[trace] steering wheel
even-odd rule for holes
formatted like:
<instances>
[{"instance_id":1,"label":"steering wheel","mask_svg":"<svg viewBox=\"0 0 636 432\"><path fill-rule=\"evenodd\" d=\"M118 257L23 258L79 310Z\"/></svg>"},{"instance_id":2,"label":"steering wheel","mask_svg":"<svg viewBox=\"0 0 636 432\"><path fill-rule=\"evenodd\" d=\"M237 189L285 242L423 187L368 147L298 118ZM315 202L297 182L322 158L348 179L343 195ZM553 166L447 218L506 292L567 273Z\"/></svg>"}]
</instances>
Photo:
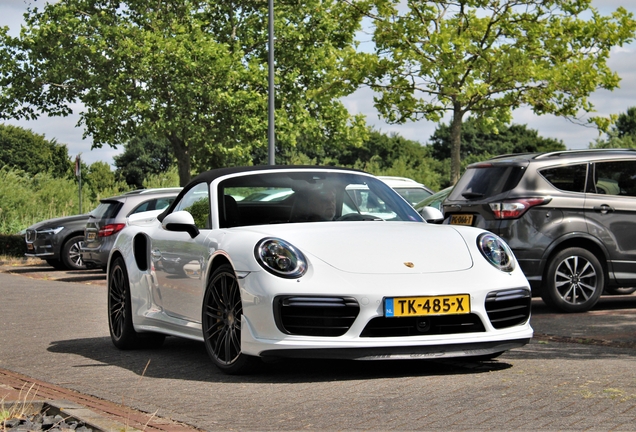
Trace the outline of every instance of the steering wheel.
<instances>
[{"instance_id":1,"label":"steering wheel","mask_svg":"<svg viewBox=\"0 0 636 432\"><path fill-rule=\"evenodd\" d=\"M367 214L353 213L349 213L338 218L337 221L384 221L384 219L380 217L372 215Z\"/></svg>"}]
</instances>

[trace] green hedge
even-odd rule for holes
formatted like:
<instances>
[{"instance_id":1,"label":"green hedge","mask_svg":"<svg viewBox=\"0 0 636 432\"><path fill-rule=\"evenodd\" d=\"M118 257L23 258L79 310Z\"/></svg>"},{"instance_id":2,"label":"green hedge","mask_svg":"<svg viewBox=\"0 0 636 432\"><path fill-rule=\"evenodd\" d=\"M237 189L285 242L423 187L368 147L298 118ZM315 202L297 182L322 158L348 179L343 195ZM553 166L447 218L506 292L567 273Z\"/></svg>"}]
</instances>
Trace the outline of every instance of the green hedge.
<instances>
[{"instance_id":1,"label":"green hedge","mask_svg":"<svg viewBox=\"0 0 636 432\"><path fill-rule=\"evenodd\" d=\"M26 251L24 237L19 235L10 235L0 234L0 255L10 256L15 257L23 257Z\"/></svg>"}]
</instances>

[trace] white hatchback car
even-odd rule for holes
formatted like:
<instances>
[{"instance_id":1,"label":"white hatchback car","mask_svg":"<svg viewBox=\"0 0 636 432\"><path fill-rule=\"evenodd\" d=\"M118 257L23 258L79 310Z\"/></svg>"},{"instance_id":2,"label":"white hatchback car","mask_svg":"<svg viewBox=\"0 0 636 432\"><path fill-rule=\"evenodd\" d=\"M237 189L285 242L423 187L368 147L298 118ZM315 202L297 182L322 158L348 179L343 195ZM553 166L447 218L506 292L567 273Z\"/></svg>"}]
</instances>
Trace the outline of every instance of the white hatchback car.
<instances>
[{"instance_id":1,"label":"white hatchback car","mask_svg":"<svg viewBox=\"0 0 636 432\"><path fill-rule=\"evenodd\" d=\"M122 349L161 344L167 334L202 341L213 363L226 373L245 373L261 358L309 357L372 360L454 357L492 358L507 350L525 345L533 335L530 323L531 288L506 243L492 233L471 227L429 224L389 186L368 173L331 167L262 167L222 168L202 173L188 184L169 208L155 218L145 217L132 221L119 233L108 262L108 306L110 334L114 345ZM234 197L285 187L294 192L281 201L237 201Z\"/></svg>"},{"instance_id":2,"label":"white hatchback car","mask_svg":"<svg viewBox=\"0 0 636 432\"><path fill-rule=\"evenodd\" d=\"M378 176L378 178L390 186L413 206L430 196L434 194L434 191L410 178L391 176Z\"/></svg>"}]
</instances>

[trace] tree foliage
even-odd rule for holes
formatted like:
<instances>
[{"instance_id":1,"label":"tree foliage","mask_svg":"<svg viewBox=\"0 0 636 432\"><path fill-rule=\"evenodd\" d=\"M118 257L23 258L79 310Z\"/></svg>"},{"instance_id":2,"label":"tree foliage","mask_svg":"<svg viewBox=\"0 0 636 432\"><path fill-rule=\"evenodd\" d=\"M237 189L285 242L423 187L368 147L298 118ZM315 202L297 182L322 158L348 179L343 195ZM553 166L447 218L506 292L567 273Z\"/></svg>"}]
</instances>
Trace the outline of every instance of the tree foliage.
<instances>
[{"instance_id":1,"label":"tree foliage","mask_svg":"<svg viewBox=\"0 0 636 432\"><path fill-rule=\"evenodd\" d=\"M513 124L509 126L502 126L496 133L482 130L473 118L469 117L462 125L461 140L462 144L460 154L462 161L472 156L476 156L485 159L491 156L506 154L556 151L567 150L562 140L541 137L536 130L528 129L526 125ZM451 124L441 124L428 141L431 148L431 155L437 160L449 159L451 155Z\"/></svg>"},{"instance_id":2,"label":"tree foliage","mask_svg":"<svg viewBox=\"0 0 636 432\"><path fill-rule=\"evenodd\" d=\"M133 138L125 144L123 153L114 157L114 164L116 168L116 176L124 180L129 186L135 188L142 188L147 177L150 175L163 173L170 169L175 163L170 144L166 139L160 138L157 139L145 136Z\"/></svg>"},{"instance_id":3,"label":"tree foliage","mask_svg":"<svg viewBox=\"0 0 636 432\"><path fill-rule=\"evenodd\" d=\"M375 105L387 121L394 123L423 119L439 122L447 112L451 117L451 179L453 183L459 178L461 162L460 140L462 123L465 115L470 112L478 123L493 131L510 122L513 110L523 105L530 106L536 115L551 114L576 119L581 112L589 113L595 110L588 97L596 89L616 89L620 78L606 65L611 49L633 40L636 24L631 13L620 7L609 16L602 16L591 5L591 0L455 0L404 1L396 0L368 0L365 4L374 24L375 55L368 58L368 65L372 72L367 81L379 94ZM597 126L608 126L608 119L594 118Z\"/></svg>"},{"instance_id":4,"label":"tree foliage","mask_svg":"<svg viewBox=\"0 0 636 432\"><path fill-rule=\"evenodd\" d=\"M0 168L4 166L23 171L32 175L39 173L49 173L55 177L65 177L69 175L72 168L66 145L59 144L54 140L48 140L43 136L23 128L5 124L0 124Z\"/></svg>"},{"instance_id":5,"label":"tree foliage","mask_svg":"<svg viewBox=\"0 0 636 432\"><path fill-rule=\"evenodd\" d=\"M588 146L591 148L636 148L636 107L629 107L626 113L619 114L616 121L607 133L606 132L606 139L598 138Z\"/></svg>"},{"instance_id":6,"label":"tree foliage","mask_svg":"<svg viewBox=\"0 0 636 432\"><path fill-rule=\"evenodd\" d=\"M267 2L250 0L165 0L157 2L142 0L62 0L28 11L21 35L14 39L3 29L0 33L0 117L34 118L41 114L66 115L71 112L71 103L82 102L79 124L93 140L93 147L121 144L139 136L153 136L168 140L177 159L181 185L189 180L191 171L235 164L252 164L254 151L267 146ZM362 118L350 116L339 99L353 90L351 83L341 77L340 65L355 54L354 37L361 17L357 9L336 0L276 1L275 17L276 53L276 116L277 144L282 148L293 148L301 135L318 146L328 139L332 144L360 143L366 130Z\"/></svg>"}]
</instances>

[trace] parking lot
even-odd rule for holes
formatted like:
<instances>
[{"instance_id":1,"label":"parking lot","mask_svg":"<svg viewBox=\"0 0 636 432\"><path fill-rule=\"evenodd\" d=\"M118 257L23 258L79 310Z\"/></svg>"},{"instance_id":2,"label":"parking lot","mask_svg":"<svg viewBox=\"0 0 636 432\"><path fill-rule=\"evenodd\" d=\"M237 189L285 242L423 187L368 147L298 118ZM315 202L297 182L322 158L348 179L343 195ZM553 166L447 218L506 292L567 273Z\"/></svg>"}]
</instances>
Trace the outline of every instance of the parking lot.
<instances>
[{"instance_id":1,"label":"parking lot","mask_svg":"<svg viewBox=\"0 0 636 432\"><path fill-rule=\"evenodd\" d=\"M237 377L223 375L212 366L202 344L169 337L161 350L117 351L111 344L107 326L105 274L98 270L62 272L43 266L2 266L0 280L0 370L41 382L43 389L65 389L122 407L120 414L122 422L133 419L132 408L155 418L146 429L178 430L179 426L164 419L170 419L202 430L341 430L345 429L376 430L636 430L636 295L604 297L590 313L564 315L548 311L539 299L534 299L532 323L536 336L528 346L505 353L495 361L481 363L456 360L369 362L324 361L286 361L267 365L257 374Z\"/></svg>"}]
</instances>

